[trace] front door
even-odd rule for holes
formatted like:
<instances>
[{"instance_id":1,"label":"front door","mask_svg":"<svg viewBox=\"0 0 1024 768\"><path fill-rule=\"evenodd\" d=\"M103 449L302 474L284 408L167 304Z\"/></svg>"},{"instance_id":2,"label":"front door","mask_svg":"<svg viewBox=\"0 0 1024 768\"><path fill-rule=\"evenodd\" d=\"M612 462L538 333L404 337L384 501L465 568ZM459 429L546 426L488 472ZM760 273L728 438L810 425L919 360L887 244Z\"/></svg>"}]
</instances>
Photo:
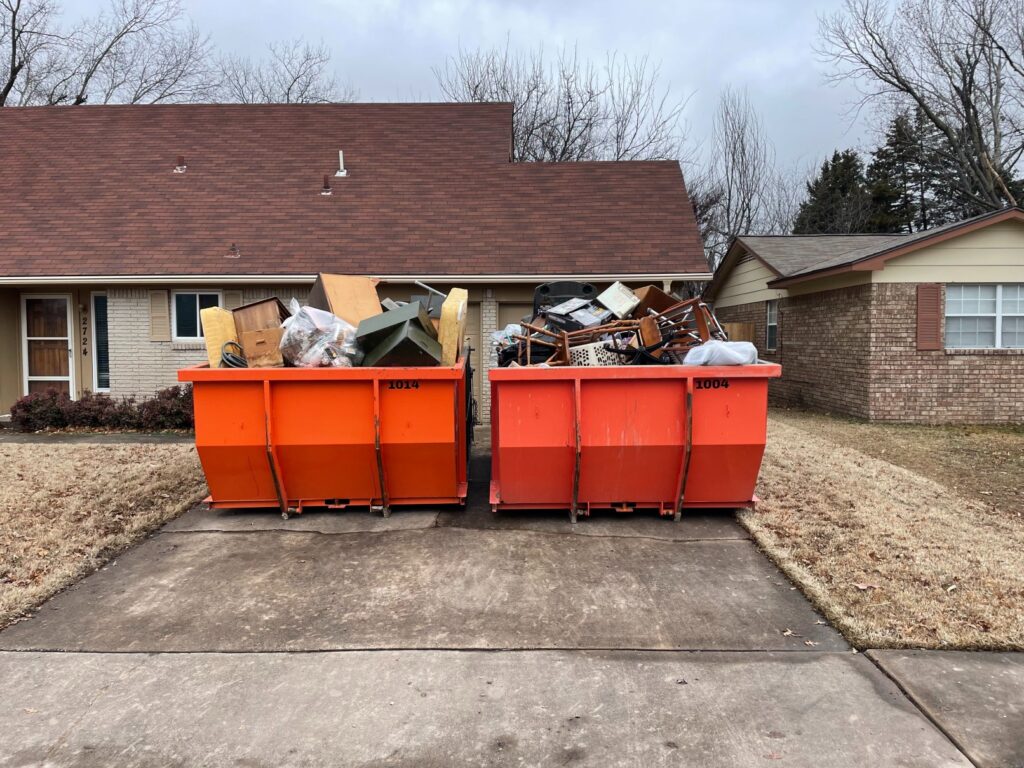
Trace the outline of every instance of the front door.
<instances>
[{"instance_id":1,"label":"front door","mask_svg":"<svg viewBox=\"0 0 1024 768\"><path fill-rule=\"evenodd\" d=\"M24 295L22 300L23 355L24 389L25 394L55 389L74 397L72 324L70 295Z\"/></svg>"}]
</instances>

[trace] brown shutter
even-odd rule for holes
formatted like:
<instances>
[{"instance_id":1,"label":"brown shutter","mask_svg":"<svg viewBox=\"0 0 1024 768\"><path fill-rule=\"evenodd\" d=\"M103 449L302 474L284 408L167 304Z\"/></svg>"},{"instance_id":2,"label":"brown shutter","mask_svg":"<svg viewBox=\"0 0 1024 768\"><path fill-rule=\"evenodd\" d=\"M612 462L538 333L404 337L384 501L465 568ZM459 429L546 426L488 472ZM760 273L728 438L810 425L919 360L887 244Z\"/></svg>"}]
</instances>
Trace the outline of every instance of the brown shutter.
<instances>
[{"instance_id":1,"label":"brown shutter","mask_svg":"<svg viewBox=\"0 0 1024 768\"><path fill-rule=\"evenodd\" d=\"M223 306L227 309L235 309L242 306L242 292L238 290L225 290L223 293Z\"/></svg>"},{"instance_id":2,"label":"brown shutter","mask_svg":"<svg viewBox=\"0 0 1024 768\"><path fill-rule=\"evenodd\" d=\"M167 290L150 290L149 294L150 314L150 340L156 342L165 342L171 340L169 296Z\"/></svg>"},{"instance_id":3,"label":"brown shutter","mask_svg":"<svg viewBox=\"0 0 1024 768\"><path fill-rule=\"evenodd\" d=\"M918 284L917 289L917 349L921 351L930 351L939 350L943 348L941 329L942 311L941 286L937 284Z\"/></svg>"}]
</instances>

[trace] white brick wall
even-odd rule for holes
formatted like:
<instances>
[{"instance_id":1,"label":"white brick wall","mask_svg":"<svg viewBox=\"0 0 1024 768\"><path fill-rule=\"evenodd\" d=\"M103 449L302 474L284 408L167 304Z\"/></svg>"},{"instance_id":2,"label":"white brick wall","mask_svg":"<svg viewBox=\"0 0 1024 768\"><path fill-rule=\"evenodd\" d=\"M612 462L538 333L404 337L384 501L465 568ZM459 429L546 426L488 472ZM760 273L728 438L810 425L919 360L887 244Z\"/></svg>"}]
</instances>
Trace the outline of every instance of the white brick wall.
<instances>
[{"instance_id":1,"label":"white brick wall","mask_svg":"<svg viewBox=\"0 0 1024 768\"><path fill-rule=\"evenodd\" d=\"M150 341L149 312L149 288L112 287L108 291L108 321L111 391L112 396L148 397L160 389L177 384L177 372L180 368L204 362L206 358L205 348L201 345ZM243 304L276 296L287 304L293 296L303 303L308 295L308 289L300 286L257 286L242 288Z\"/></svg>"},{"instance_id":2,"label":"white brick wall","mask_svg":"<svg viewBox=\"0 0 1024 768\"><path fill-rule=\"evenodd\" d=\"M491 342L491 334L497 330L498 314L498 303L494 298L484 297L480 303L481 321L481 347L478 364L481 386L480 390L479 417L480 424L488 424L490 420L491 406L490 397L490 385L488 379L488 372L496 363L496 355Z\"/></svg>"}]
</instances>

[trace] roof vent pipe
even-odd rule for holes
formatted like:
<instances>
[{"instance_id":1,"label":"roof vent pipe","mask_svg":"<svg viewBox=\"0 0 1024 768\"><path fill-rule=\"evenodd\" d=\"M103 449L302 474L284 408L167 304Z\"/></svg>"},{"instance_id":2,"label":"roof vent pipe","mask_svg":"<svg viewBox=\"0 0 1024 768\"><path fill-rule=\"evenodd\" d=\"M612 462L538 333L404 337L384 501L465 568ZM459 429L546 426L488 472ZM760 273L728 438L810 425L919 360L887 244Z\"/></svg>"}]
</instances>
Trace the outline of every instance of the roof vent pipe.
<instances>
[{"instance_id":1,"label":"roof vent pipe","mask_svg":"<svg viewBox=\"0 0 1024 768\"><path fill-rule=\"evenodd\" d=\"M174 169L173 173L185 173L187 169L187 166L185 162L185 158L182 154L177 157L177 163Z\"/></svg>"},{"instance_id":2,"label":"roof vent pipe","mask_svg":"<svg viewBox=\"0 0 1024 768\"><path fill-rule=\"evenodd\" d=\"M347 176L347 171L344 164L344 160L343 151L339 150L338 154L339 160L339 167L335 174L336 177L343 177Z\"/></svg>"},{"instance_id":3,"label":"roof vent pipe","mask_svg":"<svg viewBox=\"0 0 1024 768\"><path fill-rule=\"evenodd\" d=\"M321 191L321 195L326 196L330 196L332 193L332 189L330 185L329 176L325 174L323 177L323 186Z\"/></svg>"}]
</instances>

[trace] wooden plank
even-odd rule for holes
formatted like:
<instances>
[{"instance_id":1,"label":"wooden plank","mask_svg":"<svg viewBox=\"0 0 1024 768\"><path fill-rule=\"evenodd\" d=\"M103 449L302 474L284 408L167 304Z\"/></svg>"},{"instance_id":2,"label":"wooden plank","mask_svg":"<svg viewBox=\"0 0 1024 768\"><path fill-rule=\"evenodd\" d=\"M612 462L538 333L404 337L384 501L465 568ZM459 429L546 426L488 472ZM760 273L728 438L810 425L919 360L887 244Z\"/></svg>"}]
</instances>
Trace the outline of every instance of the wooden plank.
<instances>
[{"instance_id":1,"label":"wooden plank","mask_svg":"<svg viewBox=\"0 0 1024 768\"><path fill-rule=\"evenodd\" d=\"M755 323L747 322L737 322L729 323L722 323L723 328L731 341L746 341L752 343L756 343L756 327Z\"/></svg>"}]
</instances>

